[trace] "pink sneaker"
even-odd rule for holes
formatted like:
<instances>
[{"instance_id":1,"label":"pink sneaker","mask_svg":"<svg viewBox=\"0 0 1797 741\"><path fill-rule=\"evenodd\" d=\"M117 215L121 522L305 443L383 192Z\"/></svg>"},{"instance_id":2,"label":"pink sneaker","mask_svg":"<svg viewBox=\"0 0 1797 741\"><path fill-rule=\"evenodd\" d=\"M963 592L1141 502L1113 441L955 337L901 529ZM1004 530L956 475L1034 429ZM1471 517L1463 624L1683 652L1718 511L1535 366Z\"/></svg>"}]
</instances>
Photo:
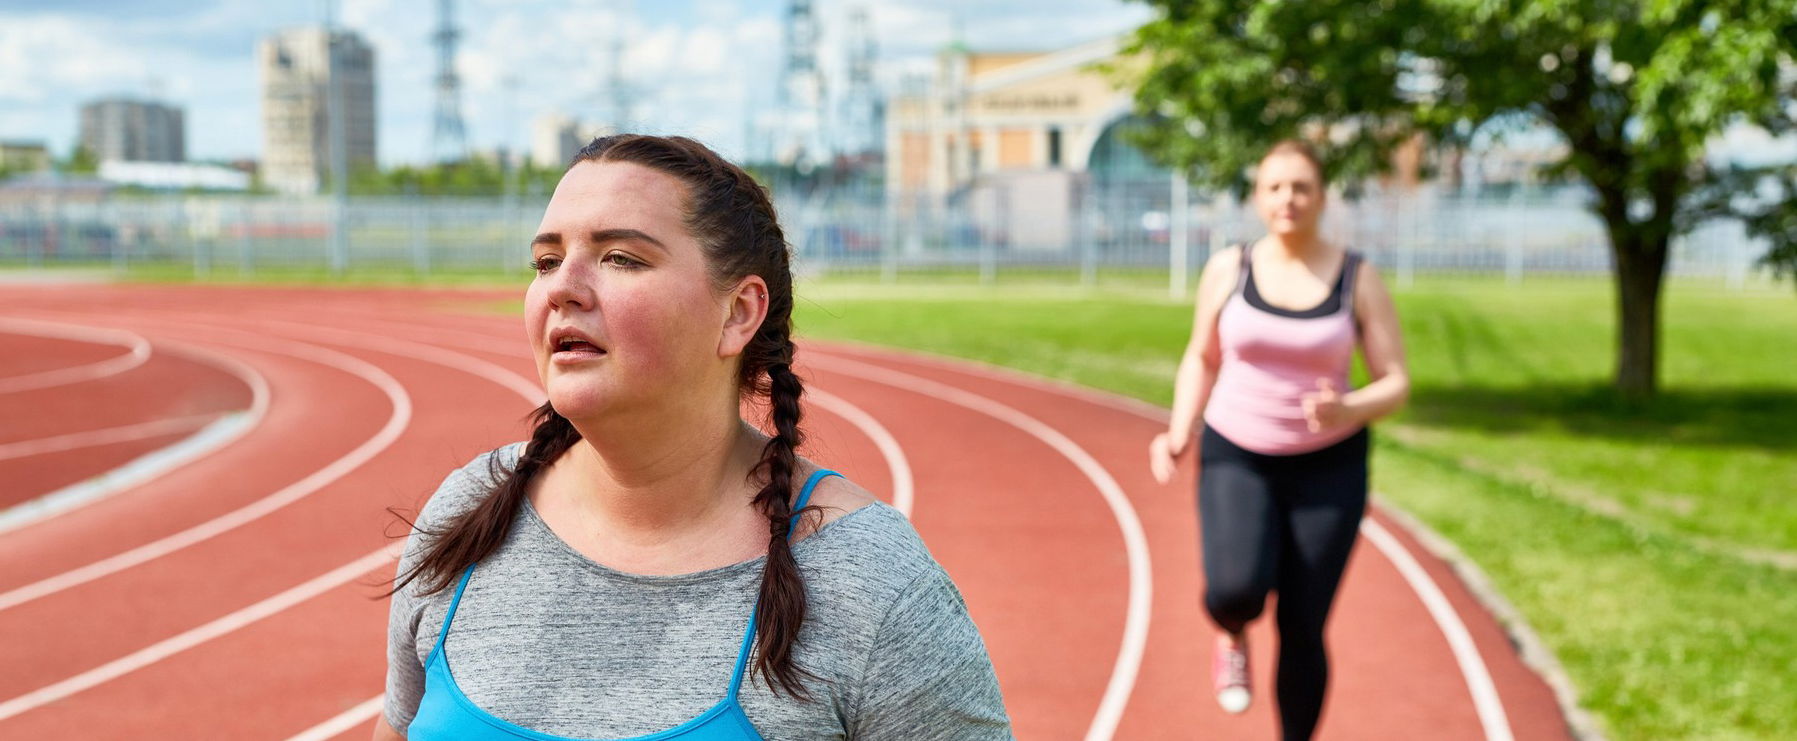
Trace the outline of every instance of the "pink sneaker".
<instances>
[{"instance_id":1,"label":"pink sneaker","mask_svg":"<svg viewBox=\"0 0 1797 741\"><path fill-rule=\"evenodd\" d=\"M1228 713L1237 714L1244 712L1251 703L1249 665L1245 634L1237 641L1233 641L1225 634L1218 634L1213 653L1212 672L1213 684L1219 705Z\"/></svg>"}]
</instances>

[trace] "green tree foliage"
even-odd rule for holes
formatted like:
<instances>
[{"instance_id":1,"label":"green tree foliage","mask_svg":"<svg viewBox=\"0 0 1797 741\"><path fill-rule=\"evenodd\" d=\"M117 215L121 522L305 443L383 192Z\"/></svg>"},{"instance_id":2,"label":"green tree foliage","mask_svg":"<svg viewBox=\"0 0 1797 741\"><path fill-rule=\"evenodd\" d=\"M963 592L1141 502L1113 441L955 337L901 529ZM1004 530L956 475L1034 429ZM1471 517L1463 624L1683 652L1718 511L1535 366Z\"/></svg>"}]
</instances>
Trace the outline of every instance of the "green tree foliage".
<instances>
[{"instance_id":1,"label":"green tree foliage","mask_svg":"<svg viewBox=\"0 0 1797 741\"><path fill-rule=\"evenodd\" d=\"M67 174L84 175L91 175L97 173L99 163L96 154L85 146L77 145L71 152L69 156L62 164L61 170Z\"/></svg>"},{"instance_id":2,"label":"green tree foliage","mask_svg":"<svg viewBox=\"0 0 1797 741\"><path fill-rule=\"evenodd\" d=\"M1385 169L1392 149L1418 132L1445 144L1463 143L1482 128L1535 124L1559 132L1569 153L1546 174L1581 179L1594 193L1593 209L1607 227L1616 267L1619 331L1616 385L1629 396L1650 396L1657 386L1659 297L1671 240L1705 218L1735 216L1774 245L1765 259L1782 273L1797 271L1797 175L1792 165L1720 169L1705 163L1704 148L1729 127L1746 123L1780 135L1797 127L1792 54L1797 50L1797 0L1147 0L1158 16L1138 30L1117 72L1137 88L1137 107L1153 121L1140 140L1159 159L1214 187L1244 188L1244 172L1273 141L1294 136L1324 140L1329 174L1350 183Z\"/></svg>"}]
</instances>

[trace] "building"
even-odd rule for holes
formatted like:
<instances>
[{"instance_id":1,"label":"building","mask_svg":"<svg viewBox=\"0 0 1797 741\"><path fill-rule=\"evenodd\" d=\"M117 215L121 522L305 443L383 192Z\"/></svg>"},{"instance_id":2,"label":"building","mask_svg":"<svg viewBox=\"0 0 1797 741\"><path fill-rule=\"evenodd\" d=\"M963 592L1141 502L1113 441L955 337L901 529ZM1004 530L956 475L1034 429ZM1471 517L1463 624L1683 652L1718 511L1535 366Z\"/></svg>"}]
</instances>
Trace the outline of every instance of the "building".
<instances>
[{"instance_id":1,"label":"building","mask_svg":"<svg viewBox=\"0 0 1797 741\"><path fill-rule=\"evenodd\" d=\"M332 159L330 148L330 106L339 106L343 113L345 151L350 169L377 164L374 50L352 31L302 28L283 31L261 41L258 52L263 87L264 183L286 193L316 193L328 182ZM336 101L328 100L333 70L338 77ZM331 65L331 47L336 47L335 65Z\"/></svg>"},{"instance_id":2,"label":"building","mask_svg":"<svg viewBox=\"0 0 1797 741\"><path fill-rule=\"evenodd\" d=\"M83 105L80 112L80 144L101 161L183 162L186 158L183 110L162 103L124 98L109 98L92 101Z\"/></svg>"},{"instance_id":3,"label":"building","mask_svg":"<svg viewBox=\"0 0 1797 741\"><path fill-rule=\"evenodd\" d=\"M1064 246L1070 240L1077 190L1111 182L1155 182L1163 193L1169 175L1123 138L1132 121L1133 96L1093 65L1116 60L1125 37L1113 36L1065 49L1041 52L975 52L956 44L940 53L932 77L910 81L886 106L886 185L889 197L902 208L935 208L956 199L1007 235L1007 244L1020 248Z\"/></svg>"},{"instance_id":4,"label":"building","mask_svg":"<svg viewBox=\"0 0 1797 741\"><path fill-rule=\"evenodd\" d=\"M577 121L567 115L551 112L537 117L532 126L531 162L538 168L555 169L566 167L581 147L586 143L580 136L580 128Z\"/></svg>"},{"instance_id":5,"label":"building","mask_svg":"<svg viewBox=\"0 0 1797 741\"><path fill-rule=\"evenodd\" d=\"M251 175L231 167L205 164L113 161L106 161L99 164L98 177L110 183L160 190L181 190L196 189L218 191L246 191L251 185Z\"/></svg>"},{"instance_id":6,"label":"building","mask_svg":"<svg viewBox=\"0 0 1797 741\"><path fill-rule=\"evenodd\" d=\"M1116 60L1125 37L1112 36L1066 49L1042 52L975 52L956 45L939 54L933 77L914 81L887 103L886 140L888 188L910 194L946 195L993 174L1039 170L1085 173L1091 171L1111 177L1164 175L1120 136L1132 123L1133 96L1094 66Z\"/></svg>"},{"instance_id":7,"label":"building","mask_svg":"<svg viewBox=\"0 0 1797 741\"><path fill-rule=\"evenodd\" d=\"M40 141L16 141L0 140L0 172L36 172L49 170L51 166L51 159L45 144Z\"/></svg>"}]
</instances>

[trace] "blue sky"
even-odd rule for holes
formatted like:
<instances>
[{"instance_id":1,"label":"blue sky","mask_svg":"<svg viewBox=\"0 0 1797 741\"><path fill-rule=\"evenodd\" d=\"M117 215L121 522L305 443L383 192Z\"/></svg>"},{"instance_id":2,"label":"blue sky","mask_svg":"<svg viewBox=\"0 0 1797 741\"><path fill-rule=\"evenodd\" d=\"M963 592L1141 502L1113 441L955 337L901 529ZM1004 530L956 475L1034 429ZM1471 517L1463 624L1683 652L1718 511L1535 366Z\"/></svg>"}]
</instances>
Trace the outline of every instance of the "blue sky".
<instances>
[{"instance_id":1,"label":"blue sky","mask_svg":"<svg viewBox=\"0 0 1797 741\"><path fill-rule=\"evenodd\" d=\"M552 109L588 119L602 117L609 38L618 33L629 39L623 68L636 91L641 128L700 136L735 157L743 153L747 121L771 107L781 55L781 0L459 0L457 11L464 35L458 67L464 81L462 105L472 146L483 149L507 142L527 147L532 119ZM0 5L0 139L43 140L61 157L74 145L81 102L114 93L164 99L185 108L190 159L260 157L260 85L253 57L258 40L281 28L318 23L326 6L317 0L262 1L244 0L8 0ZM883 83L929 68L931 53L950 39L958 20L964 39L975 48L1051 49L1126 30L1149 17L1145 6L1114 0L1005 0L997 3L939 0L813 0L824 31L823 65L832 66L847 13L857 3L868 9L879 48ZM338 0L339 21L367 37L376 48L380 157L387 164L422 161L428 155L432 122L435 55L428 37L436 23L434 0Z\"/></svg>"}]
</instances>

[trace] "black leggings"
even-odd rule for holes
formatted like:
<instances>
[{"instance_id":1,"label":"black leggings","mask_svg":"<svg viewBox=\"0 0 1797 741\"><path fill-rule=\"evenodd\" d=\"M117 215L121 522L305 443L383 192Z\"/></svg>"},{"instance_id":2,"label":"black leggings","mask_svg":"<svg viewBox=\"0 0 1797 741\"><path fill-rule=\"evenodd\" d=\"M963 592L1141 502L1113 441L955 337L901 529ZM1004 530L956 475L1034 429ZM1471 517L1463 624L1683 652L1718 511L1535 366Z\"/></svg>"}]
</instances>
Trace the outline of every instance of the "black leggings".
<instances>
[{"instance_id":1,"label":"black leggings","mask_svg":"<svg viewBox=\"0 0 1797 741\"><path fill-rule=\"evenodd\" d=\"M1345 440L1319 451L1287 456L1264 455L1243 449L1206 426L1202 433L1199 489L1203 566L1206 579L1205 606L1215 623L1229 632L1239 632L1262 613L1268 592L1278 591L1276 618L1279 640L1276 692L1284 739L1309 739L1318 721L1328 680L1328 662L1323 638L1325 622L1366 506L1369 433L1364 429Z\"/></svg>"}]
</instances>

